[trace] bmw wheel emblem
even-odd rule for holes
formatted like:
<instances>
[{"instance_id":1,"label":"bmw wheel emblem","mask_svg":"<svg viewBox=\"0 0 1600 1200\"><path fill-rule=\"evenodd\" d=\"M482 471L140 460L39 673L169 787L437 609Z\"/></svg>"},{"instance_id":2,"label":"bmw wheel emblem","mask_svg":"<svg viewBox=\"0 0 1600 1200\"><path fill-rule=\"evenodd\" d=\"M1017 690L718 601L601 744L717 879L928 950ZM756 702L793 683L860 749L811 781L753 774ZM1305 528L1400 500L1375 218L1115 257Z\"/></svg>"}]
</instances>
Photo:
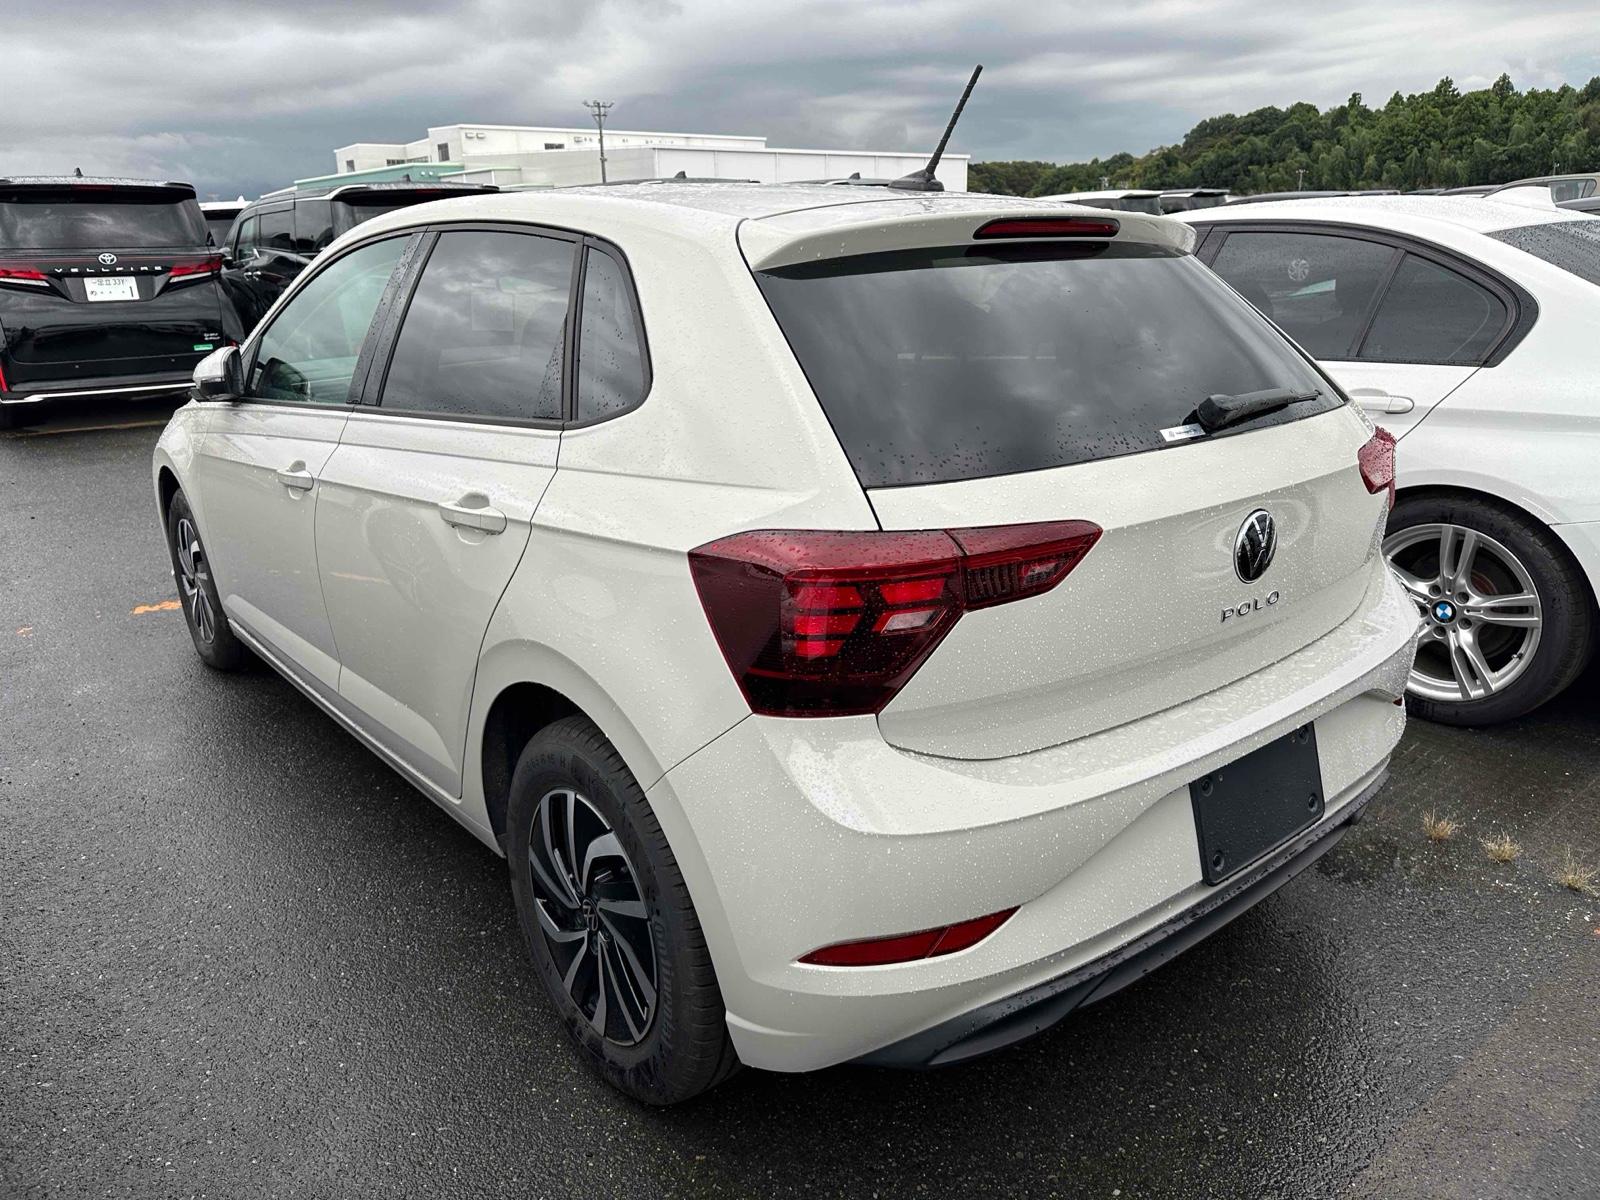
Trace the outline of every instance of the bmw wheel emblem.
<instances>
[{"instance_id":1,"label":"bmw wheel emblem","mask_svg":"<svg viewBox=\"0 0 1600 1200\"><path fill-rule=\"evenodd\" d=\"M109 266L115 265L118 261L117 255L110 252L103 252L98 255L98 260L102 265Z\"/></svg>"},{"instance_id":2,"label":"bmw wheel emblem","mask_svg":"<svg viewBox=\"0 0 1600 1200\"><path fill-rule=\"evenodd\" d=\"M1432 609L1432 614L1436 622L1440 624L1447 624L1453 621L1457 614L1456 606L1449 600L1441 599L1434 602Z\"/></svg>"},{"instance_id":3,"label":"bmw wheel emblem","mask_svg":"<svg viewBox=\"0 0 1600 1200\"><path fill-rule=\"evenodd\" d=\"M1261 578L1273 561L1277 544L1276 524L1270 513L1263 509L1257 509L1248 516L1238 531L1234 548L1234 564L1237 575L1242 582L1251 583Z\"/></svg>"}]
</instances>

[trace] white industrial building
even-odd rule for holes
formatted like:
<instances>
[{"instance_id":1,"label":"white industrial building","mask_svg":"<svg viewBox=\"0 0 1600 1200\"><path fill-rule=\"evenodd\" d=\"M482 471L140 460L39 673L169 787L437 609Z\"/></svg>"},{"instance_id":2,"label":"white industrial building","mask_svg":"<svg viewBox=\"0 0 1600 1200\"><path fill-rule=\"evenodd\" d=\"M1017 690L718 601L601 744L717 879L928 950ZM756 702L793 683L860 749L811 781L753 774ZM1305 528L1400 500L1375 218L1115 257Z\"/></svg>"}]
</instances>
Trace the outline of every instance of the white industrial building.
<instances>
[{"instance_id":1,"label":"white industrial building","mask_svg":"<svg viewBox=\"0 0 1600 1200\"><path fill-rule=\"evenodd\" d=\"M427 177L496 184L505 187L546 187L599 182L600 174L599 139L595 128L456 124L430 128L425 138L405 143L355 143L335 150L337 176L390 177L408 167L430 164ZM604 134L608 176L611 181L684 175L776 182L849 177L894 178L922 168L930 151L908 152L769 148L764 137L609 130ZM968 156L946 153L935 174L949 191L966 191Z\"/></svg>"}]
</instances>

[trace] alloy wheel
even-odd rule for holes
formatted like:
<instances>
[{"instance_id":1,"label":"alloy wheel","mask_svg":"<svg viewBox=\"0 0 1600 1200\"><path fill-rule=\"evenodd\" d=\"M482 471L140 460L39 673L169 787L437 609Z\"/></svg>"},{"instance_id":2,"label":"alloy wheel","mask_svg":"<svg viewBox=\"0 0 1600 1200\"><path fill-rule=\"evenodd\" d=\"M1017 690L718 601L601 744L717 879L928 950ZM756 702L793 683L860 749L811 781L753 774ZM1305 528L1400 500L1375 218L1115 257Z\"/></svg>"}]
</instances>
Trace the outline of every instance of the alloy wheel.
<instances>
[{"instance_id":1,"label":"alloy wheel","mask_svg":"<svg viewBox=\"0 0 1600 1200\"><path fill-rule=\"evenodd\" d=\"M1387 536L1382 550L1423 617L1417 655L1407 688L1412 694L1435 701L1459 703L1483 699L1504 691L1527 671L1534 658L1543 627L1542 605L1529 570L1502 542L1478 530L1450 523L1415 525Z\"/></svg>"},{"instance_id":2,"label":"alloy wheel","mask_svg":"<svg viewBox=\"0 0 1600 1200\"><path fill-rule=\"evenodd\" d=\"M529 839L529 859L539 928L566 993L592 1028L612 1043L625 1046L637 1044L647 1034L657 1003L658 980L653 931L636 873L614 830L588 800L575 790L561 789L546 793L537 806Z\"/></svg>"},{"instance_id":3,"label":"alloy wheel","mask_svg":"<svg viewBox=\"0 0 1600 1200\"><path fill-rule=\"evenodd\" d=\"M177 523L175 536L179 571L179 582L184 605L190 615L198 637L206 644L214 643L217 626L216 616L206 585L209 580L209 571L197 532L190 518L182 516Z\"/></svg>"}]
</instances>

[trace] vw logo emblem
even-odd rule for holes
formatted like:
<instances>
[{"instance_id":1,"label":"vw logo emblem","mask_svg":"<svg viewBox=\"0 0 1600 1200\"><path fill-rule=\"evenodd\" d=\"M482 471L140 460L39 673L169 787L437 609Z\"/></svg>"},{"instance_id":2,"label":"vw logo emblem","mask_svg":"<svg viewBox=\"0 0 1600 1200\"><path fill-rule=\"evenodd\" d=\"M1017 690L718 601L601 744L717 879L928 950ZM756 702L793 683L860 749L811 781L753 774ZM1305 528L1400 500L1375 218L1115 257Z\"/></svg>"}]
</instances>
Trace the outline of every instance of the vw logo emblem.
<instances>
[{"instance_id":1,"label":"vw logo emblem","mask_svg":"<svg viewBox=\"0 0 1600 1200\"><path fill-rule=\"evenodd\" d=\"M1451 623L1457 615L1455 605L1450 601L1441 599L1433 603L1432 614L1435 620L1441 624Z\"/></svg>"},{"instance_id":2,"label":"vw logo emblem","mask_svg":"<svg viewBox=\"0 0 1600 1200\"><path fill-rule=\"evenodd\" d=\"M1277 537L1275 522L1270 513L1263 509L1257 509L1249 515L1239 529L1234 546L1234 564L1237 575L1242 582L1252 583L1260 579L1272 563L1276 551Z\"/></svg>"},{"instance_id":3,"label":"vw logo emblem","mask_svg":"<svg viewBox=\"0 0 1600 1200\"><path fill-rule=\"evenodd\" d=\"M98 255L98 261L103 265L109 266L114 265L118 262L118 258L116 254L109 252L103 252Z\"/></svg>"}]
</instances>

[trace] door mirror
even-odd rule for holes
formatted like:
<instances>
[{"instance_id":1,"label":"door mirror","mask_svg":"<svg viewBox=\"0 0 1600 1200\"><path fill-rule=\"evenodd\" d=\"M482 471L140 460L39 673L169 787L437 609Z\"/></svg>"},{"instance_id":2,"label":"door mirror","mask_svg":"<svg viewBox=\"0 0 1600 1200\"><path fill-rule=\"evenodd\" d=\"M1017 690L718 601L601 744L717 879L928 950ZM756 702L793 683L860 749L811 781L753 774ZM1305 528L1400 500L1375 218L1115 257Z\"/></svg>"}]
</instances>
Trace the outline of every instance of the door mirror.
<instances>
[{"instance_id":1,"label":"door mirror","mask_svg":"<svg viewBox=\"0 0 1600 1200\"><path fill-rule=\"evenodd\" d=\"M244 386L242 364L239 349L235 346L225 346L214 351L201 361L194 370L192 396L199 401L222 401L235 399L242 394Z\"/></svg>"}]
</instances>

